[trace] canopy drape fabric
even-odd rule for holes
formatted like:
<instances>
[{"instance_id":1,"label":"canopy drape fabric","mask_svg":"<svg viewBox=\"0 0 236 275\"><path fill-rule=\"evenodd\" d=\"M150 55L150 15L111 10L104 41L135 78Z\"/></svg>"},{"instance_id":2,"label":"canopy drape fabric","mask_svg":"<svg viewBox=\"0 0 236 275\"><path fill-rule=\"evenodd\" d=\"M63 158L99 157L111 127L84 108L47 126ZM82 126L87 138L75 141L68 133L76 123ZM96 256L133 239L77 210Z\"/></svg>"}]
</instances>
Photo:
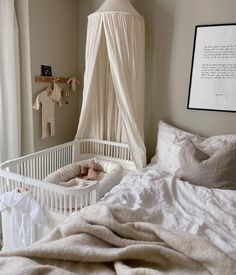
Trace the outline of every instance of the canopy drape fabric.
<instances>
[{"instance_id":1,"label":"canopy drape fabric","mask_svg":"<svg viewBox=\"0 0 236 275\"><path fill-rule=\"evenodd\" d=\"M20 85L19 62L19 51L18 30L15 13L14 0L0 0L0 130L0 163L8 159L20 156L21 140L21 131L20 122L21 118L20 113Z\"/></svg>"},{"instance_id":2,"label":"canopy drape fabric","mask_svg":"<svg viewBox=\"0 0 236 275\"><path fill-rule=\"evenodd\" d=\"M86 64L84 82L83 101L76 139L83 138L91 138L102 139L119 142L124 142L129 144L134 161L137 167L140 168L146 164L146 151L143 139L144 107L145 62L144 58L145 54L145 41L144 20L140 15L117 11L96 12L88 17L88 22L86 48Z\"/></svg>"}]
</instances>

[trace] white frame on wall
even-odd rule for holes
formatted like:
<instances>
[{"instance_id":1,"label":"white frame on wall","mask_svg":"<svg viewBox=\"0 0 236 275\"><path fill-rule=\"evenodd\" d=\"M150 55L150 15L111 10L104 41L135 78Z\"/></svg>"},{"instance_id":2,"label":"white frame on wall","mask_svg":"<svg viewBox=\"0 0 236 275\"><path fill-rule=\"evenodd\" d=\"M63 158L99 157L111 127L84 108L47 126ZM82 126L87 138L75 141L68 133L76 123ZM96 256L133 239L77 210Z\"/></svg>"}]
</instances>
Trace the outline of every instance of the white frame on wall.
<instances>
[{"instance_id":1,"label":"white frame on wall","mask_svg":"<svg viewBox=\"0 0 236 275\"><path fill-rule=\"evenodd\" d=\"M189 91L187 109L219 111L230 112L236 112L236 23L231 24L201 25L195 26L195 31L193 51L191 73Z\"/></svg>"}]
</instances>

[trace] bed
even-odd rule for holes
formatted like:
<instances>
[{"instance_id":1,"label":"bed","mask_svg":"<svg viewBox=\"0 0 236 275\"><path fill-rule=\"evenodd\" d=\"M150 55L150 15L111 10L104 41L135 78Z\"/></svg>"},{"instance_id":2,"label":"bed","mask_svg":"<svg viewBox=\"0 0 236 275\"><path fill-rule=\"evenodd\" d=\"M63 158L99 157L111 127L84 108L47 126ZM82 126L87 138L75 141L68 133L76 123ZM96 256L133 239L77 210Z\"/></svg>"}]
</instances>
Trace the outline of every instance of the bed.
<instances>
[{"instance_id":1,"label":"bed","mask_svg":"<svg viewBox=\"0 0 236 275\"><path fill-rule=\"evenodd\" d=\"M65 223L59 226L49 235L29 248L3 253L0 257L0 274L36 274L40 272L44 274L179 274L236 274L236 192L233 183L235 167L235 135L220 136L207 139L175 128L160 121L156 156L152 158L152 163L143 169L132 171L97 203L72 214ZM206 168L209 174L209 178L203 178ZM223 155L223 159L219 157L219 149ZM197 150L193 151L193 145L197 145ZM221 159L216 165L217 158ZM192 151L192 155L187 154ZM184 166L185 171L181 170Z\"/></svg>"}]
</instances>

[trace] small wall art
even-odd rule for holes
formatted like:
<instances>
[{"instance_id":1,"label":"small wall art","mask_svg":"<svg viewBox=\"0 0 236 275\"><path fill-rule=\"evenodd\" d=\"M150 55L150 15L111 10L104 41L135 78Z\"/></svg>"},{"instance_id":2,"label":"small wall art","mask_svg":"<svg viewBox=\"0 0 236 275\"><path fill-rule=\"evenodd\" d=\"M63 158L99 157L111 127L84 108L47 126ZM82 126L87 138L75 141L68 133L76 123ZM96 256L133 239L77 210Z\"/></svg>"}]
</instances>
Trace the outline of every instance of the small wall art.
<instances>
[{"instance_id":1,"label":"small wall art","mask_svg":"<svg viewBox=\"0 0 236 275\"><path fill-rule=\"evenodd\" d=\"M44 76L51 77L52 75L52 71L51 66L45 65L41 65L41 75Z\"/></svg>"}]
</instances>

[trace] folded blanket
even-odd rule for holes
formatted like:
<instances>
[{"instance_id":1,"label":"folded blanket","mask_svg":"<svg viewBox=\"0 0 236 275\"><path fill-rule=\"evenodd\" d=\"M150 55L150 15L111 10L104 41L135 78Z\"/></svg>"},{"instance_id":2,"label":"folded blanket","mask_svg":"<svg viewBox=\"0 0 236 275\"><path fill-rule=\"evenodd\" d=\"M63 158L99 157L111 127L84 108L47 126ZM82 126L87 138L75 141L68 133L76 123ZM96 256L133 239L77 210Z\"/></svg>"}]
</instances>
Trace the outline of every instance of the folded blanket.
<instances>
[{"instance_id":1,"label":"folded blanket","mask_svg":"<svg viewBox=\"0 0 236 275\"><path fill-rule=\"evenodd\" d=\"M39 274L62 275L73 274L123 274L173 274L178 275L201 274L232 275L236 274L236 262L221 251L209 242L198 236L184 233L174 233L166 230L154 224L143 222L142 219L135 211L125 207L100 204L96 204L83 209L79 212L71 216L66 223L56 228L50 235L28 248L0 254L0 273L5 275L12 274L16 275L24 274L28 275Z\"/></svg>"}]
</instances>

